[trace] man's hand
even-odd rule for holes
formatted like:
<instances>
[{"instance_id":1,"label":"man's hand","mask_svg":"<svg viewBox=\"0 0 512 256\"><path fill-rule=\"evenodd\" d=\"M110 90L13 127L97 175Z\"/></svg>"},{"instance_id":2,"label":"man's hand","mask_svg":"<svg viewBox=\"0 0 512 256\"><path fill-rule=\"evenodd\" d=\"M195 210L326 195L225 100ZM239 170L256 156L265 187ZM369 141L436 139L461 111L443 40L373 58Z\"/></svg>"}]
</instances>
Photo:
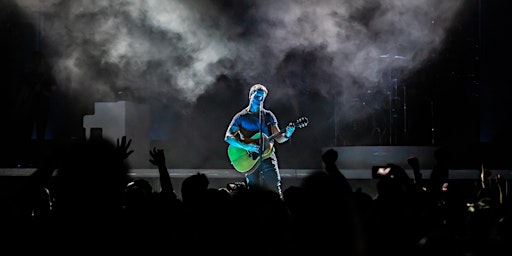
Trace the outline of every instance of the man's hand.
<instances>
[{"instance_id":1,"label":"man's hand","mask_svg":"<svg viewBox=\"0 0 512 256\"><path fill-rule=\"evenodd\" d=\"M289 138L294 133L295 129L295 125L292 123L291 123L286 127L286 131L285 136Z\"/></svg>"},{"instance_id":2,"label":"man's hand","mask_svg":"<svg viewBox=\"0 0 512 256\"><path fill-rule=\"evenodd\" d=\"M260 146L256 144L252 143L248 144L245 144L244 149L250 152L254 152L257 153L259 152Z\"/></svg>"}]
</instances>

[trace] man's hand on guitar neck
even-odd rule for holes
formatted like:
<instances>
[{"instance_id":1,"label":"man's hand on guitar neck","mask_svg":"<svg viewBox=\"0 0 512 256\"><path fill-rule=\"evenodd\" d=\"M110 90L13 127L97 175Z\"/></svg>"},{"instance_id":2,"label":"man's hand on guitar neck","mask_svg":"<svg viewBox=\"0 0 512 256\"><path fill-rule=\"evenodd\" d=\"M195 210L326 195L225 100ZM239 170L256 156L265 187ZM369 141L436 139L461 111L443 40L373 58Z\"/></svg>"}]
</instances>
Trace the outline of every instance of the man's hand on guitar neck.
<instances>
[{"instance_id":1,"label":"man's hand on guitar neck","mask_svg":"<svg viewBox=\"0 0 512 256\"><path fill-rule=\"evenodd\" d=\"M295 130L295 125L294 123L290 123L285 129L286 129L285 136L288 140L291 137Z\"/></svg>"}]
</instances>

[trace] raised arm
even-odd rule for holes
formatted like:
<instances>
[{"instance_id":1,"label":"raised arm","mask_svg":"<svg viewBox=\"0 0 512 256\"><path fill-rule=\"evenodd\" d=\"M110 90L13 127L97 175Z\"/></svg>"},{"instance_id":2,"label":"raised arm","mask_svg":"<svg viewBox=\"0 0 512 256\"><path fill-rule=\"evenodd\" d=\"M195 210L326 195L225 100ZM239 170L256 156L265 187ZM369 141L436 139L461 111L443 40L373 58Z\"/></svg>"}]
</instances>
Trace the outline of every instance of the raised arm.
<instances>
[{"instance_id":1,"label":"raised arm","mask_svg":"<svg viewBox=\"0 0 512 256\"><path fill-rule=\"evenodd\" d=\"M424 185L422 175L420 171L419 159L415 156L408 158L407 161L409 165L413 170L414 176L414 182L417 189L422 189Z\"/></svg>"},{"instance_id":2,"label":"raised arm","mask_svg":"<svg viewBox=\"0 0 512 256\"><path fill-rule=\"evenodd\" d=\"M175 194L174 190L169 173L166 166L165 155L163 149L158 149L154 147L154 148L150 150L150 154L151 158L149 160L152 164L158 167L160 181L162 192L171 194Z\"/></svg>"}]
</instances>

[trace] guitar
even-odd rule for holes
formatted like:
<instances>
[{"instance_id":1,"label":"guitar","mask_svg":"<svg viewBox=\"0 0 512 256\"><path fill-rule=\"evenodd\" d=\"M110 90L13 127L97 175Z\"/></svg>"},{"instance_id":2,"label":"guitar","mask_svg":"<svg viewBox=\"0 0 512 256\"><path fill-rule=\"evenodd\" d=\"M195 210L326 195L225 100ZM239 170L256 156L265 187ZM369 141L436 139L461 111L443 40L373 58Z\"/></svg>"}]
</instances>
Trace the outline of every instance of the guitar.
<instances>
[{"instance_id":1,"label":"guitar","mask_svg":"<svg viewBox=\"0 0 512 256\"><path fill-rule=\"evenodd\" d=\"M250 152L244 149L230 145L227 150L228 156L233 166L238 172L247 174L252 172L258 168L260 157L262 160L269 157L274 152L273 141L282 134L286 132L286 129L283 129L278 132L270 136L263 134L263 139L262 137L263 144L262 148L263 152L261 158L258 153L254 152ZM307 127L309 120L305 117L301 117L294 123L290 123L289 125L300 128ZM244 142L259 144L261 137L259 131L249 139Z\"/></svg>"}]
</instances>

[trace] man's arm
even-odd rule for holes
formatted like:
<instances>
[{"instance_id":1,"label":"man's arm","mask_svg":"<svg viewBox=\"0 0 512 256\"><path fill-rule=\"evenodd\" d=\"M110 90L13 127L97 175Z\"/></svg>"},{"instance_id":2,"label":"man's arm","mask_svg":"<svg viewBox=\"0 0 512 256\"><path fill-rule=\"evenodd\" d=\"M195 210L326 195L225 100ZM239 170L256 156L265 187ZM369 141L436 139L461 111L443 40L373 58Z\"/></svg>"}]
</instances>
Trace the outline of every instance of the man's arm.
<instances>
[{"instance_id":1,"label":"man's arm","mask_svg":"<svg viewBox=\"0 0 512 256\"><path fill-rule=\"evenodd\" d=\"M296 127L291 124L289 124L285 129L287 130L280 136L275 139L278 143L283 143L289 140L294 132L295 128ZM276 133L280 132L280 130L278 126L276 125L271 125L271 130L272 134L276 134Z\"/></svg>"},{"instance_id":2,"label":"man's arm","mask_svg":"<svg viewBox=\"0 0 512 256\"><path fill-rule=\"evenodd\" d=\"M252 143L245 143L237 138L236 136L238 132L238 128L231 126L226 133L224 140L229 144L235 147L241 148L246 150L250 152L259 152L259 145Z\"/></svg>"}]
</instances>

